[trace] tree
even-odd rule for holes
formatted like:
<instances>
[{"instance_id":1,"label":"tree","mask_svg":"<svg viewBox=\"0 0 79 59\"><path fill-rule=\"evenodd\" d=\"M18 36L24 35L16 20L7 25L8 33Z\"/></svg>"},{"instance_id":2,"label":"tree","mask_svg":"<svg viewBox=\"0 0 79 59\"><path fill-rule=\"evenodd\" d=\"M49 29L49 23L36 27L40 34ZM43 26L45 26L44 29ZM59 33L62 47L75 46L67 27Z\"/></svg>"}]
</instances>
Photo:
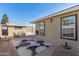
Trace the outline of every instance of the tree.
<instances>
[{"instance_id":1,"label":"tree","mask_svg":"<svg viewBox=\"0 0 79 59\"><path fill-rule=\"evenodd\" d=\"M5 14L4 14L1 21L1 24L4 24L9 23L9 20L7 15Z\"/></svg>"}]
</instances>

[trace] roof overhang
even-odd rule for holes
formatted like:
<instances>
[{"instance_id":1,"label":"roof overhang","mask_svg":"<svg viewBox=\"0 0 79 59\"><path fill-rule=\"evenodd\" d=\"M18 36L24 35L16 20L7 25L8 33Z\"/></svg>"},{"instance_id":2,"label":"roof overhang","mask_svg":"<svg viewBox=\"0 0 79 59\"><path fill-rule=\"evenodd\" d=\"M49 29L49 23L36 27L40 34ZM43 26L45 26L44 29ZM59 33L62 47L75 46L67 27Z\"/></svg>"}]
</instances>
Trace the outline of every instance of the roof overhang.
<instances>
[{"instance_id":1,"label":"roof overhang","mask_svg":"<svg viewBox=\"0 0 79 59\"><path fill-rule=\"evenodd\" d=\"M9 24L1 24L4 26L14 27L18 26L16 27L27 27L22 25L21 25Z\"/></svg>"},{"instance_id":2,"label":"roof overhang","mask_svg":"<svg viewBox=\"0 0 79 59\"><path fill-rule=\"evenodd\" d=\"M38 22L43 21L48 18L56 16L63 14L70 12L76 11L79 10L79 5L75 5L77 6L74 6L70 8L60 11L50 15L43 17L32 22L30 23L37 23Z\"/></svg>"}]
</instances>

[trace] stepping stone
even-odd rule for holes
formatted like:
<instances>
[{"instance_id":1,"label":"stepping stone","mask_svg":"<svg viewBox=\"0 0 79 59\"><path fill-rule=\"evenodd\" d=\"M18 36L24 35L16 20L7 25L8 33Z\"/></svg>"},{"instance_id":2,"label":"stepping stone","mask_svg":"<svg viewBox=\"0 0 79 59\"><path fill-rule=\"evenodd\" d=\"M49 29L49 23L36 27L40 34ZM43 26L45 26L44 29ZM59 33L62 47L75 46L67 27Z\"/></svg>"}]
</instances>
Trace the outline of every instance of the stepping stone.
<instances>
[{"instance_id":1,"label":"stepping stone","mask_svg":"<svg viewBox=\"0 0 79 59\"><path fill-rule=\"evenodd\" d=\"M35 42L36 41L32 42L31 40L30 44L31 42L31 46L40 46L40 44Z\"/></svg>"},{"instance_id":2,"label":"stepping stone","mask_svg":"<svg viewBox=\"0 0 79 59\"><path fill-rule=\"evenodd\" d=\"M52 46L52 44L48 42L44 42L43 44L45 45Z\"/></svg>"},{"instance_id":3,"label":"stepping stone","mask_svg":"<svg viewBox=\"0 0 79 59\"><path fill-rule=\"evenodd\" d=\"M17 50L18 55L21 56L26 56L26 52L25 51L26 47L19 47Z\"/></svg>"},{"instance_id":4,"label":"stepping stone","mask_svg":"<svg viewBox=\"0 0 79 59\"><path fill-rule=\"evenodd\" d=\"M37 47L35 50L38 54L39 53L47 48L48 47L42 46Z\"/></svg>"},{"instance_id":5,"label":"stepping stone","mask_svg":"<svg viewBox=\"0 0 79 59\"><path fill-rule=\"evenodd\" d=\"M27 49L24 51L26 52L26 56L31 56L33 53L31 50Z\"/></svg>"}]
</instances>

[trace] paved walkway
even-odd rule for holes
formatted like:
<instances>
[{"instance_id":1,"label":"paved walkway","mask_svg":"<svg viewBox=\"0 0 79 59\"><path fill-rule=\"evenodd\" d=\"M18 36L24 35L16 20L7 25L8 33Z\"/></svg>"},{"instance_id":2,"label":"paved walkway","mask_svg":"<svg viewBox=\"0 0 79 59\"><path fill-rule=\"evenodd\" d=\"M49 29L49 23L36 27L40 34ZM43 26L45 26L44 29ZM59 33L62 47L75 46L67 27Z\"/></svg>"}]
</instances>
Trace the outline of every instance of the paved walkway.
<instances>
[{"instance_id":1,"label":"paved walkway","mask_svg":"<svg viewBox=\"0 0 79 59\"><path fill-rule=\"evenodd\" d=\"M11 41L8 41L0 40L0 56L17 56L16 50L15 49L13 45L11 45L13 44L9 42Z\"/></svg>"},{"instance_id":2,"label":"paved walkway","mask_svg":"<svg viewBox=\"0 0 79 59\"><path fill-rule=\"evenodd\" d=\"M79 56L79 49L78 48L74 48L74 47L71 49L70 50L62 48L62 46L61 45L57 46L56 45L52 47L50 47L42 51L35 56ZM15 48L11 42L7 40L8 41L0 40L0 56L17 56L19 54L16 53L16 49ZM25 39L23 38L18 38L21 39ZM16 40L16 39L15 38L15 40Z\"/></svg>"},{"instance_id":3,"label":"paved walkway","mask_svg":"<svg viewBox=\"0 0 79 59\"><path fill-rule=\"evenodd\" d=\"M61 46L54 46L52 47L51 47L47 49L36 55L37 56L79 56L79 49L78 48L66 49L65 49Z\"/></svg>"}]
</instances>

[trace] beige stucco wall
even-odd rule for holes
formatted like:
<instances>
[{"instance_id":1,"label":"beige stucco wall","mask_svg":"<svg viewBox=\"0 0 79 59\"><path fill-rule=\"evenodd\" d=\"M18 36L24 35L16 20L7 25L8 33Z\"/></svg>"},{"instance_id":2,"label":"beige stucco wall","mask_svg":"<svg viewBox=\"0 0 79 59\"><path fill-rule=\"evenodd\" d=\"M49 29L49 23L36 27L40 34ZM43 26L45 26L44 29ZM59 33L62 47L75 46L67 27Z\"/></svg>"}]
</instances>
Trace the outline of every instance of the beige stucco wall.
<instances>
[{"instance_id":1,"label":"beige stucco wall","mask_svg":"<svg viewBox=\"0 0 79 59\"><path fill-rule=\"evenodd\" d=\"M13 37L13 33L15 29L14 27L8 27L8 37Z\"/></svg>"},{"instance_id":2,"label":"beige stucco wall","mask_svg":"<svg viewBox=\"0 0 79 59\"><path fill-rule=\"evenodd\" d=\"M47 41L50 41L54 43L60 45L58 44L63 44L66 40L71 46L75 47L78 47L79 45L79 31L76 32L78 33L78 41L70 40L65 39L61 39L60 34L61 36L60 29L60 23L61 17L67 16L75 14L77 14L77 20L78 24L77 22L78 28L77 30L79 29L79 11L76 11L72 12L60 15L53 17L52 16L53 22L51 24L49 19L51 18L45 20L45 36L40 37L42 38L42 39L46 38ZM38 26L39 23L40 22L36 23L36 29L40 30L39 29L39 24ZM41 36L37 36L39 37Z\"/></svg>"},{"instance_id":3,"label":"beige stucco wall","mask_svg":"<svg viewBox=\"0 0 79 59\"><path fill-rule=\"evenodd\" d=\"M13 33L19 33L19 32L27 34L26 33L26 28L19 29L15 29L15 27L8 26L8 37L13 37Z\"/></svg>"},{"instance_id":4,"label":"beige stucco wall","mask_svg":"<svg viewBox=\"0 0 79 59\"><path fill-rule=\"evenodd\" d=\"M5 35L2 35L2 26L7 26L8 28L8 35L6 35L7 38L13 38L14 36L14 32L17 36L18 32L20 34L25 33L25 36L32 35L33 35L32 31L33 32L31 27L29 28L25 27L27 26L22 26L22 28L19 28L15 29L15 26L11 25L9 25L1 24L0 27L0 32L1 30L0 34L0 38L3 38L4 40L5 36ZM35 30L35 29L34 28L34 30Z\"/></svg>"}]
</instances>

